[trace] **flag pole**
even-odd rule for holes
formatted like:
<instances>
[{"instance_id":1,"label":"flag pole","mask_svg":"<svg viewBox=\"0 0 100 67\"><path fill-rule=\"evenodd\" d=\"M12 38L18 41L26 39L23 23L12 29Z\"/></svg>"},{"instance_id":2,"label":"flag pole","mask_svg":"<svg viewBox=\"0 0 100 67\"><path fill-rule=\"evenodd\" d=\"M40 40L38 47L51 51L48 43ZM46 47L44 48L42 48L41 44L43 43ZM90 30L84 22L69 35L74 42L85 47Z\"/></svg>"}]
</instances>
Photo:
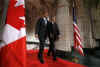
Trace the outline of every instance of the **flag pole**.
<instances>
[{"instance_id":1,"label":"flag pole","mask_svg":"<svg viewBox=\"0 0 100 67\"><path fill-rule=\"evenodd\" d=\"M80 31L77 24L77 19L76 12L77 4L75 0L72 0L72 10L73 22L73 35L74 39L73 37L74 41L74 50L79 52L83 57L84 55L82 47L82 44L80 35ZM79 58L75 56L76 57L72 60L79 61Z\"/></svg>"},{"instance_id":2,"label":"flag pole","mask_svg":"<svg viewBox=\"0 0 100 67\"><path fill-rule=\"evenodd\" d=\"M72 10L73 20L74 20L78 21L76 19L76 3L75 0L73 0L72 3ZM78 22L76 22L76 23L77 23ZM75 18L75 19L74 19L74 18Z\"/></svg>"},{"instance_id":3,"label":"flag pole","mask_svg":"<svg viewBox=\"0 0 100 67\"><path fill-rule=\"evenodd\" d=\"M76 18L76 5L75 0L72 0L72 18L73 20L77 21ZM78 63L79 62L79 58L75 56L74 57L72 60L73 62ZM74 46L75 44L75 38L74 40ZM74 47L73 45L73 49L76 49ZM78 22L76 22L76 23L77 23ZM74 37L74 34L73 35Z\"/></svg>"},{"instance_id":4,"label":"flag pole","mask_svg":"<svg viewBox=\"0 0 100 67\"><path fill-rule=\"evenodd\" d=\"M82 47L83 49L82 45L80 33L79 26L78 28L77 21L76 10L77 4L75 0L73 0L73 20L74 32L74 47L83 57L84 55L84 53Z\"/></svg>"}]
</instances>

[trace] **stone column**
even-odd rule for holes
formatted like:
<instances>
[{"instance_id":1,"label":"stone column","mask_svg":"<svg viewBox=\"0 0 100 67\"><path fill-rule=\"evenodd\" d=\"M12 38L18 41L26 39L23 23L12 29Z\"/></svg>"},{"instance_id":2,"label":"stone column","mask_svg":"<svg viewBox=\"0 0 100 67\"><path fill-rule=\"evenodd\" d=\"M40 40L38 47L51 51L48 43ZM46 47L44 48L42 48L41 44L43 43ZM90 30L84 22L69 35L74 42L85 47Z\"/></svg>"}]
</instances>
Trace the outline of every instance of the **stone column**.
<instances>
[{"instance_id":1,"label":"stone column","mask_svg":"<svg viewBox=\"0 0 100 67\"><path fill-rule=\"evenodd\" d=\"M60 40L56 42L56 49L58 50L67 51L71 51L71 45L73 44L72 40L73 42L73 27L72 18L69 14L69 4L68 0L58 0L58 4L57 15L57 20L56 20L59 27L61 36Z\"/></svg>"},{"instance_id":2,"label":"stone column","mask_svg":"<svg viewBox=\"0 0 100 67\"><path fill-rule=\"evenodd\" d=\"M94 35L96 39L100 39L100 5L99 3L98 8L92 8L92 13L93 17L92 15L94 22L93 21L94 26Z\"/></svg>"},{"instance_id":3,"label":"stone column","mask_svg":"<svg viewBox=\"0 0 100 67\"><path fill-rule=\"evenodd\" d=\"M82 43L84 48L92 48L96 46L96 43L94 38L93 37L92 29L91 25L92 27L89 15L87 8L86 9L84 2L83 4L83 0L80 0L80 5L78 9L78 11L77 22L80 30L81 40L82 38Z\"/></svg>"}]
</instances>

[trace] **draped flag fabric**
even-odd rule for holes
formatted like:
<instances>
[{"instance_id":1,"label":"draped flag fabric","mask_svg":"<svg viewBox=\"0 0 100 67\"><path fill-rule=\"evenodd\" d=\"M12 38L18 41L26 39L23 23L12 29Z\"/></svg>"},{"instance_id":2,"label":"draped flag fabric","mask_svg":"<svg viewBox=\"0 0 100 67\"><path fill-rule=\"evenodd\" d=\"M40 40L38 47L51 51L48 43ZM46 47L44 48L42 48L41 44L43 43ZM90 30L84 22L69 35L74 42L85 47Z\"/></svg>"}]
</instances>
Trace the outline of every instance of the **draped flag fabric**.
<instances>
[{"instance_id":1,"label":"draped flag fabric","mask_svg":"<svg viewBox=\"0 0 100 67\"><path fill-rule=\"evenodd\" d=\"M74 32L74 47L83 57L84 55L82 47L82 44L80 35L80 31L77 25L77 21L75 12L75 8L73 6L73 26L74 30L73 28Z\"/></svg>"},{"instance_id":2,"label":"draped flag fabric","mask_svg":"<svg viewBox=\"0 0 100 67\"><path fill-rule=\"evenodd\" d=\"M0 67L25 67L26 65L25 66L26 62L26 39L25 24L25 16L24 18L25 14L25 11L24 0L9 0L8 11L7 10L6 25L5 23L2 39L2 43L0 45Z\"/></svg>"}]
</instances>

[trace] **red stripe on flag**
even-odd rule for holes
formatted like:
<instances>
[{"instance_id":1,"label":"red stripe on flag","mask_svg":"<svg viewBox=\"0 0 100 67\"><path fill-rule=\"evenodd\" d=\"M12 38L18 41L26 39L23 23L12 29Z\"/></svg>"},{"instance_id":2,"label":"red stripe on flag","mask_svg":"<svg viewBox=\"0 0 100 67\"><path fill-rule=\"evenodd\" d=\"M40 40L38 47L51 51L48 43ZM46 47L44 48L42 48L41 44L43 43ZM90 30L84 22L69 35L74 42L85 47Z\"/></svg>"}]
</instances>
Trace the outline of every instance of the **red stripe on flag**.
<instances>
[{"instance_id":1,"label":"red stripe on flag","mask_svg":"<svg viewBox=\"0 0 100 67\"><path fill-rule=\"evenodd\" d=\"M80 34L75 31L74 32L75 36L77 36L81 42Z\"/></svg>"},{"instance_id":2,"label":"red stripe on flag","mask_svg":"<svg viewBox=\"0 0 100 67\"><path fill-rule=\"evenodd\" d=\"M80 36L80 31L77 25L75 23L73 24L74 32L74 47L83 57L84 55L82 47L82 44Z\"/></svg>"},{"instance_id":3,"label":"red stripe on flag","mask_svg":"<svg viewBox=\"0 0 100 67\"><path fill-rule=\"evenodd\" d=\"M77 25L74 23L73 25L75 30L76 29L79 33L80 31Z\"/></svg>"}]
</instances>

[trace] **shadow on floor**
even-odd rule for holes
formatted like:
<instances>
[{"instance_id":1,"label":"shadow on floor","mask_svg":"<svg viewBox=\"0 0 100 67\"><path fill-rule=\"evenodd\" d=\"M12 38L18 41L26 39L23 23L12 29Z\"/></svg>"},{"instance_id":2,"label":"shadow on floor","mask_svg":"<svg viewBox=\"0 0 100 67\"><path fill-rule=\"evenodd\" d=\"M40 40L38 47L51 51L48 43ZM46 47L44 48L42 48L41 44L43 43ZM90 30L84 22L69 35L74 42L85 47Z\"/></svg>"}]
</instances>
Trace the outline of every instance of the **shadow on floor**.
<instances>
[{"instance_id":1,"label":"shadow on floor","mask_svg":"<svg viewBox=\"0 0 100 67\"><path fill-rule=\"evenodd\" d=\"M71 61L77 63L88 66L89 67L100 67L100 47L92 49L87 48L89 49L85 48L84 50L85 56L80 56L79 53L78 53L73 50L72 49L72 53L66 53L65 55L63 54L65 56L58 55L58 57L63 58L63 59Z\"/></svg>"}]
</instances>

